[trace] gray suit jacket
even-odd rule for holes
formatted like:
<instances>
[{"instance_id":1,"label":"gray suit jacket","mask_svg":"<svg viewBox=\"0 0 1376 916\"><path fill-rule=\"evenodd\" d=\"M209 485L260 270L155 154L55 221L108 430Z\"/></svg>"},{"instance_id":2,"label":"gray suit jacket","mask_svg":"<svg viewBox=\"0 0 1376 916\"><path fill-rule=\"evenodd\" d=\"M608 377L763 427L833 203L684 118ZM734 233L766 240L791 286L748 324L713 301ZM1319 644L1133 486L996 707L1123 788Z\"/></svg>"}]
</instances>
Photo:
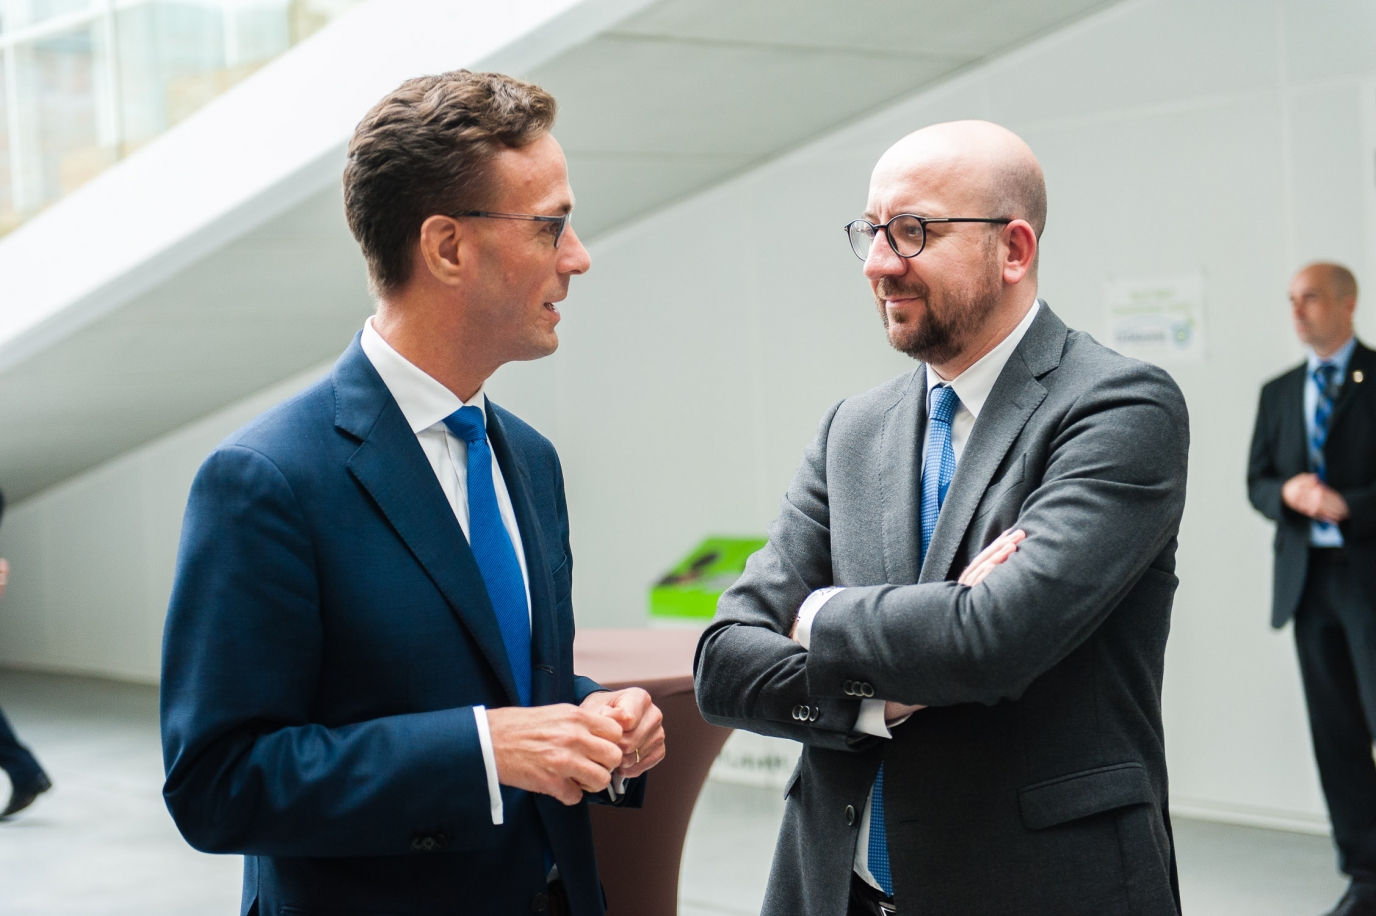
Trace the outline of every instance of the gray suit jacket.
<instances>
[{"instance_id":1,"label":"gray suit jacket","mask_svg":"<svg viewBox=\"0 0 1376 916\"><path fill-rule=\"evenodd\" d=\"M697 700L709 722L802 741L805 752L787 788L787 806L763 911L767 914L843 915L862 808L880 762L886 762L886 812L891 865L899 911L943 916L1167 914L1178 913L1160 710L1163 658L1175 588L1174 557L1185 492L1189 421L1182 395L1163 370L1122 357L1063 324L1045 305L1003 370L971 433L923 563L919 570L921 442L925 421L925 367L837 405L826 414L769 531L769 544L754 556L700 641L696 663ZM928 707L895 729L891 740L851 736L862 694ZM1000 532L1016 524L1029 534L1015 555L974 589L954 581L969 560ZM787 638L797 610L811 590L834 584L846 586L813 620L810 652Z\"/></svg>"}]
</instances>

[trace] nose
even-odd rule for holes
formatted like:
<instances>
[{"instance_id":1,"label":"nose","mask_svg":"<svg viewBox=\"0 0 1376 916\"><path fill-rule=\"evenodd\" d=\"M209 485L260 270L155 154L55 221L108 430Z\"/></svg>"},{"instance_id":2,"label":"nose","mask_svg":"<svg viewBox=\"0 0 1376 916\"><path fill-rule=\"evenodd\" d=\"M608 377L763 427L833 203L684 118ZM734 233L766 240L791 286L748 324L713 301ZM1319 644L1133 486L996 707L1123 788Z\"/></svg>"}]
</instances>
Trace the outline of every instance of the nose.
<instances>
[{"instance_id":1,"label":"nose","mask_svg":"<svg viewBox=\"0 0 1376 916\"><path fill-rule=\"evenodd\" d=\"M879 230L876 234L864 263L863 271L865 276L872 281L878 280L886 276L897 276L906 272L908 265L906 260L897 255L889 244L886 233Z\"/></svg>"},{"instance_id":2,"label":"nose","mask_svg":"<svg viewBox=\"0 0 1376 916\"><path fill-rule=\"evenodd\" d=\"M559 250L559 273L569 275L581 274L590 269L590 255L579 239L574 229L570 224L560 241Z\"/></svg>"}]
</instances>

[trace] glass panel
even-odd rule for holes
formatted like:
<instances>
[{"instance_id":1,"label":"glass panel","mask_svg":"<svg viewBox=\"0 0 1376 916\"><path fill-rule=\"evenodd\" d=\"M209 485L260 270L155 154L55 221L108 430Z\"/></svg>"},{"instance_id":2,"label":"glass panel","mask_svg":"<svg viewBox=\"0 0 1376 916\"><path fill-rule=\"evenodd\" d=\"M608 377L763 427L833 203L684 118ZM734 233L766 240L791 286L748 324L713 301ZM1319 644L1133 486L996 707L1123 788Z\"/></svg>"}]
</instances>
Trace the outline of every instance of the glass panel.
<instances>
[{"instance_id":1,"label":"glass panel","mask_svg":"<svg viewBox=\"0 0 1376 916\"><path fill-rule=\"evenodd\" d=\"M0 52L0 236L18 224L18 216L14 208L10 162L10 138L9 121L10 111L8 93L9 83L6 77L7 66L3 66L8 53Z\"/></svg>"},{"instance_id":2,"label":"glass panel","mask_svg":"<svg viewBox=\"0 0 1376 916\"><path fill-rule=\"evenodd\" d=\"M96 43L91 25L36 42L29 46L36 73L36 102L39 114L39 140L42 176L41 206L77 188L114 161L113 148L100 145L97 127L96 79L95 75Z\"/></svg>"},{"instance_id":3,"label":"glass panel","mask_svg":"<svg viewBox=\"0 0 1376 916\"><path fill-rule=\"evenodd\" d=\"M0 0L0 32L37 24L64 15L83 12L101 4L104 0Z\"/></svg>"},{"instance_id":4,"label":"glass panel","mask_svg":"<svg viewBox=\"0 0 1376 916\"><path fill-rule=\"evenodd\" d=\"M193 2L150 2L121 10L118 14L116 30L119 52L123 152L127 155L227 88L206 77L225 68L225 15L219 7Z\"/></svg>"},{"instance_id":5,"label":"glass panel","mask_svg":"<svg viewBox=\"0 0 1376 916\"><path fill-rule=\"evenodd\" d=\"M0 51L0 235L178 122L361 0L118 0L0 0L0 32L38 25L37 32Z\"/></svg>"}]
</instances>

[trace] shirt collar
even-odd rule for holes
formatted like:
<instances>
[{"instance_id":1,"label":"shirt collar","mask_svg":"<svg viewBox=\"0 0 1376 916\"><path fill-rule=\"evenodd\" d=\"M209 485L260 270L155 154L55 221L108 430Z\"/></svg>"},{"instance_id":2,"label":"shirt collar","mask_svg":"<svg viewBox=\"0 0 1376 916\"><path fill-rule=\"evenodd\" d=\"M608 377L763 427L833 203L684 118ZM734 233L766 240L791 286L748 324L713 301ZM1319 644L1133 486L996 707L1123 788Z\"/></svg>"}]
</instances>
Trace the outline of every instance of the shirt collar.
<instances>
[{"instance_id":1,"label":"shirt collar","mask_svg":"<svg viewBox=\"0 0 1376 916\"><path fill-rule=\"evenodd\" d=\"M1339 380L1345 376L1348 363L1355 348L1356 341L1355 334L1341 347L1326 359L1320 359L1312 349L1308 351L1307 360L1307 370L1311 376L1316 368L1323 363L1337 367Z\"/></svg>"},{"instance_id":2,"label":"shirt collar","mask_svg":"<svg viewBox=\"0 0 1376 916\"><path fill-rule=\"evenodd\" d=\"M464 406L475 406L481 409L486 420L486 398L482 387L466 403L442 384L409 361L388 344L374 328L373 317L365 323L360 343L363 350L396 401L413 432L418 433L433 427Z\"/></svg>"},{"instance_id":3,"label":"shirt collar","mask_svg":"<svg viewBox=\"0 0 1376 916\"><path fill-rule=\"evenodd\" d=\"M961 405L977 418L993 387L1007 362L1035 319L1041 305L1040 300L1036 300L1016 327L992 349L949 383L944 380L928 365L926 371L929 403L932 390L939 385L948 384L954 389Z\"/></svg>"}]
</instances>

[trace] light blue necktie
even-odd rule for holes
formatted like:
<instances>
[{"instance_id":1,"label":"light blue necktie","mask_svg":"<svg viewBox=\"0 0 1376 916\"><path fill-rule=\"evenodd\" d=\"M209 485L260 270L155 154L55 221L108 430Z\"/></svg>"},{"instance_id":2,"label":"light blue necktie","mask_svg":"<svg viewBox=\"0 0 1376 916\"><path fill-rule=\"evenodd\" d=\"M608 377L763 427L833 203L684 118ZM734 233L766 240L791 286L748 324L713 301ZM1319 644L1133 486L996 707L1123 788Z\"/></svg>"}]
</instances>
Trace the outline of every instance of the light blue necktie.
<instances>
[{"instance_id":1,"label":"light blue necktie","mask_svg":"<svg viewBox=\"0 0 1376 916\"><path fill-rule=\"evenodd\" d=\"M476 406L465 406L444 419L444 423L453 433L467 443L467 494L469 513L469 542L493 606L517 686L520 703L525 706L530 704L532 671L530 620L524 581L516 554L499 510L492 474L492 455L486 433L484 411Z\"/></svg>"},{"instance_id":2,"label":"light blue necktie","mask_svg":"<svg viewBox=\"0 0 1376 916\"><path fill-rule=\"evenodd\" d=\"M932 390L930 415L927 430L927 447L923 465L920 519L921 527L921 560L924 561L944 499L955 472L956 462L951 441L951 421L960 404L958 396L951 387L943 385ZM884 769L881 764L874 783L871 807L868 858L869 870L885 893L891 896L893 892L887 842L883 791Z\"/></svg>"},{"instance_id":3,"label":"light blue necktie","mask_svg":"<svg viewBox=\"0 0 1376 916\"><path fill-rule=\"evenodd\" d=\"M1326 460L1324 452L1336 393L1336 382L1337 369L1335 365L1323 363L1315 368L1312 375L1317 391L1314 415L1314 428L1309 440L1309 462L1311 470L1322 480L1326 482ZM1328 522L1314 522L1317 527L1328 529L1337 527Z\"/></svg>"}]
</instances>

